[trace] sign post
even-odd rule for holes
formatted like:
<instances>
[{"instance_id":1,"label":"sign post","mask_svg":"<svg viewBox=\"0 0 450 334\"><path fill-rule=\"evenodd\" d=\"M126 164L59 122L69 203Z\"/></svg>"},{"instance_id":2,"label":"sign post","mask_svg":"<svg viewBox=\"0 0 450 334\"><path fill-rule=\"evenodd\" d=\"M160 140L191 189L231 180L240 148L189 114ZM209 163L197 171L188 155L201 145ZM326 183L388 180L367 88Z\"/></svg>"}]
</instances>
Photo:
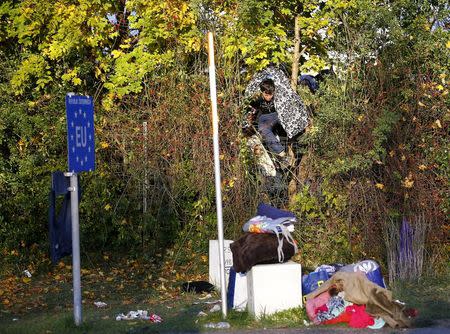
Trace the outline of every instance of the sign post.
<instances>
[{"instance_id":1,"label":"sign post","mask_svg":"<svg viewBox=\"0 0 450 334\"><path fill-rule=\"evenodd\" d=\"M80 262L79 218L79 200L78 177L77 173L84 171L93 171L95 167L94 123L93 113L94 113L92 97L77 95L69 92L66 96L67 135L68 153L68 162L69 172L65 173L65 176L70 177L70 186L67 190L71 192L71 210L72 232L72 261L73 283L74 319L76 325L79 326L82 322L82 314Z\"/></svg>"},{"instance_id":2,"label":"sign post","mask_svg":"<svg viewBox=\"0 0 450 334\"><path fill-rule=\"evenodd\" d=\"M220 171L219 145L218 130L218 119L217 106L216 85L215 68L214 53L214 46L213 33L208 31L208 54L210 87L210 91L212 115L213 137L214 156L215 180L217 221L219 248L220 277L222 308L222 316L225 320L227 316L227 297L225 271L224 248L223 226L222 209L221 180Z\"/></svg>"}]
</instances>

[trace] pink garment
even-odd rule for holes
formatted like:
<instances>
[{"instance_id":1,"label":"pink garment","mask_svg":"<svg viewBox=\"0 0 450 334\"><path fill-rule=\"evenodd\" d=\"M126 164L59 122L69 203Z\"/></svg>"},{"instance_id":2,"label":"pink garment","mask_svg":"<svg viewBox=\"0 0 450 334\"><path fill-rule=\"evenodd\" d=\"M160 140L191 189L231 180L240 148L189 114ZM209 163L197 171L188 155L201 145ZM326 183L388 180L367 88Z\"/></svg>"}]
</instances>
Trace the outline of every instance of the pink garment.
<instances>
[{"instance_id":1,"label":"pink garment","mask_svg":"<svg viewBox=\"0 0 450 334\"><path fill-rule=\"evenodd\" d=\"M317 296L317 297L309 299L306 302L306 311L308 316L310 320L316 324L317 324L321 323L316 320L316 314L315 310L319 307L323 306L324 305L328 302L330 298L330 294L326 291Z\"/></svg>"},{"instance_id":2,"label":"pink garment","mask_svg":"<svg viewBox=\"0 0 450 334\"><path fill-rule=\"evenodd\" d=\"M365 312L366 306L364 305L359 305L353 304L355 305L348 306L345 308L345 312L351 315L350 316L349 326L353 328L365 328L374 324L374 318Z\"/></svg>"}]
</instances>

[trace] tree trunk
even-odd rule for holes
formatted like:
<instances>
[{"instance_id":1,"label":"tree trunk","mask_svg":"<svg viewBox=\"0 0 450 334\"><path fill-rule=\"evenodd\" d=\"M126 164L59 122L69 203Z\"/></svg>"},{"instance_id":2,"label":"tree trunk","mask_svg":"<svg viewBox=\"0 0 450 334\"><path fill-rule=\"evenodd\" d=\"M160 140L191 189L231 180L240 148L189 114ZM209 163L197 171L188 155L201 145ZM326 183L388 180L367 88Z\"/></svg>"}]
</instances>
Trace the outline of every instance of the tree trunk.
<instances>
[{"instance_id":1,"label":"tree trunk","mask_svg":"<svg viewBox=\"0 0 450 334\"><path fill-rule=\"evenodd\" d=\"M296 91L297 87L298 74L299 70L300 46L300 33L299 18L297 15L295 18L295 29L294 50L292 66L291 86L294 91ZM292 204L293 198L297 191L297 167L293 171L293 176L289 183L288 188L288 193L289 203ZM292 144L289 145L288 153L292 158L295 157L295 154L292 147ZM295 162L293 166L298 166L297 162Z\"/></svg>"},{"instance_id":2,"label":"tree trunk","mask_svg":"<svg viewBox=\"0 0 450 334\"><path fill-rule=\"evenodd\" d=\"M295 18L295 29L294 50L292 66L291 85L291 86L294 91L296 90L297 86L297 82L299 69L300 47L300 35L299 18L297 15Z\"/></svg>"}]
</instances>

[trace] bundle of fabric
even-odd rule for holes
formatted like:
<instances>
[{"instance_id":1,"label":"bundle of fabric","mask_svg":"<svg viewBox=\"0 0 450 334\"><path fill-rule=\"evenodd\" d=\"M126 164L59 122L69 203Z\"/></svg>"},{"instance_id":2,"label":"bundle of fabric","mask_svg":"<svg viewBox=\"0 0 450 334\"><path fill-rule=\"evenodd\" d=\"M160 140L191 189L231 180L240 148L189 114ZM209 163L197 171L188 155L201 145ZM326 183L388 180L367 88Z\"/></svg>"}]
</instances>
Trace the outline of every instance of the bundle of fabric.
<instances>
[{"instance_id":1,"label":"bundle of fabric","mask_svg":"<svg viewBox=\"0 0 450 334\"><path fill-rule=\"evenodd\" d=\"M257 215L248 221L243 227L245 234L230 245L233 257L233 267L236 272L247 272L253 266L257 264L282 263L289 260L297 251L297 244L290 234L293 230L293 225L296 221L295 217L292 213L275 208L265 204L260 204L257 211Z\"/></svg>"},{"instance_id":2,"label":"bundle of fabric","mask_svg":"<svg viewBox=\"0 0 450 334\"><path fill-rule=\"evenodd\" d=\"M370 281L362 272L343 272L339 271L317 289L309 294L305 296L306 302L306 308L308 316L315 324L330 324L340 322L348 323L349 326L356 328L381 328L386 323L393 328L398 327L410 327L410 320L405 313L405 307L403 303L393 300L391 292Z\"/></svg>"},{"instance_id":3,"label":"bundle of fabric","mask_svg":"<svg viewBox=\"0 0 450 334\"><path fill-rule=\"evenodd\" d=\"M282 261L279 261L278 252L279 242L277 237L275 234L261 233L245 233L244 235L230 245L233 257L233 267L236 272L248 272L255 264L268 264L284 262L288 261L297 252L297 246L288 242L287 240L283 240L282 248L283 256Z\"/></svg>"}]
</instances>

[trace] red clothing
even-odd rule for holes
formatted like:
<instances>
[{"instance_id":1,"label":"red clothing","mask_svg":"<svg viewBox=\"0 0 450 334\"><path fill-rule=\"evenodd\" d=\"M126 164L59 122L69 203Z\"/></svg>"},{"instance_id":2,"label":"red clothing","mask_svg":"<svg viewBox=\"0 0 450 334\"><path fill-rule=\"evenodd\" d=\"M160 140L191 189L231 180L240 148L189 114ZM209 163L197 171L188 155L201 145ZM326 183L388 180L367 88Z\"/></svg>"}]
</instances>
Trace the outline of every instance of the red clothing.
<instances>
[{"instance_id":1,"label":"red clothing","mask_svg":"<svg viewBox=\"0 0 450 334\"><path fill-rule=\"evenodd\" d=\"M324 321L323 324L330 324L345 323L349 323L351 319L351 314L344 311L344 312L339 315L338 317L328 320Z\"/></svg>"},{"instance_id":2,"label":"red clothing","mask_svg":"<svg viewBox=\"0 0 450 334\"><path fill-rule=\"evenodd\" d=\"M364 305L352 305L346 307L345 312L346 313L350 314L350 317L349 326L353 328L365 328L374 324L374 318L365 312L366 306Z\"/></svg>"},{"instance_id":3,"label":"red clothing","mask_svg":"<svg viewBox=\"0 0 450 334\"><path fill-rule=\"evenodd\" d=\"M323 305L315 309L314 311L316 315L320 312L327 312L328 310L328 308L326 304Z\"/></svg>"}]
</instances>

